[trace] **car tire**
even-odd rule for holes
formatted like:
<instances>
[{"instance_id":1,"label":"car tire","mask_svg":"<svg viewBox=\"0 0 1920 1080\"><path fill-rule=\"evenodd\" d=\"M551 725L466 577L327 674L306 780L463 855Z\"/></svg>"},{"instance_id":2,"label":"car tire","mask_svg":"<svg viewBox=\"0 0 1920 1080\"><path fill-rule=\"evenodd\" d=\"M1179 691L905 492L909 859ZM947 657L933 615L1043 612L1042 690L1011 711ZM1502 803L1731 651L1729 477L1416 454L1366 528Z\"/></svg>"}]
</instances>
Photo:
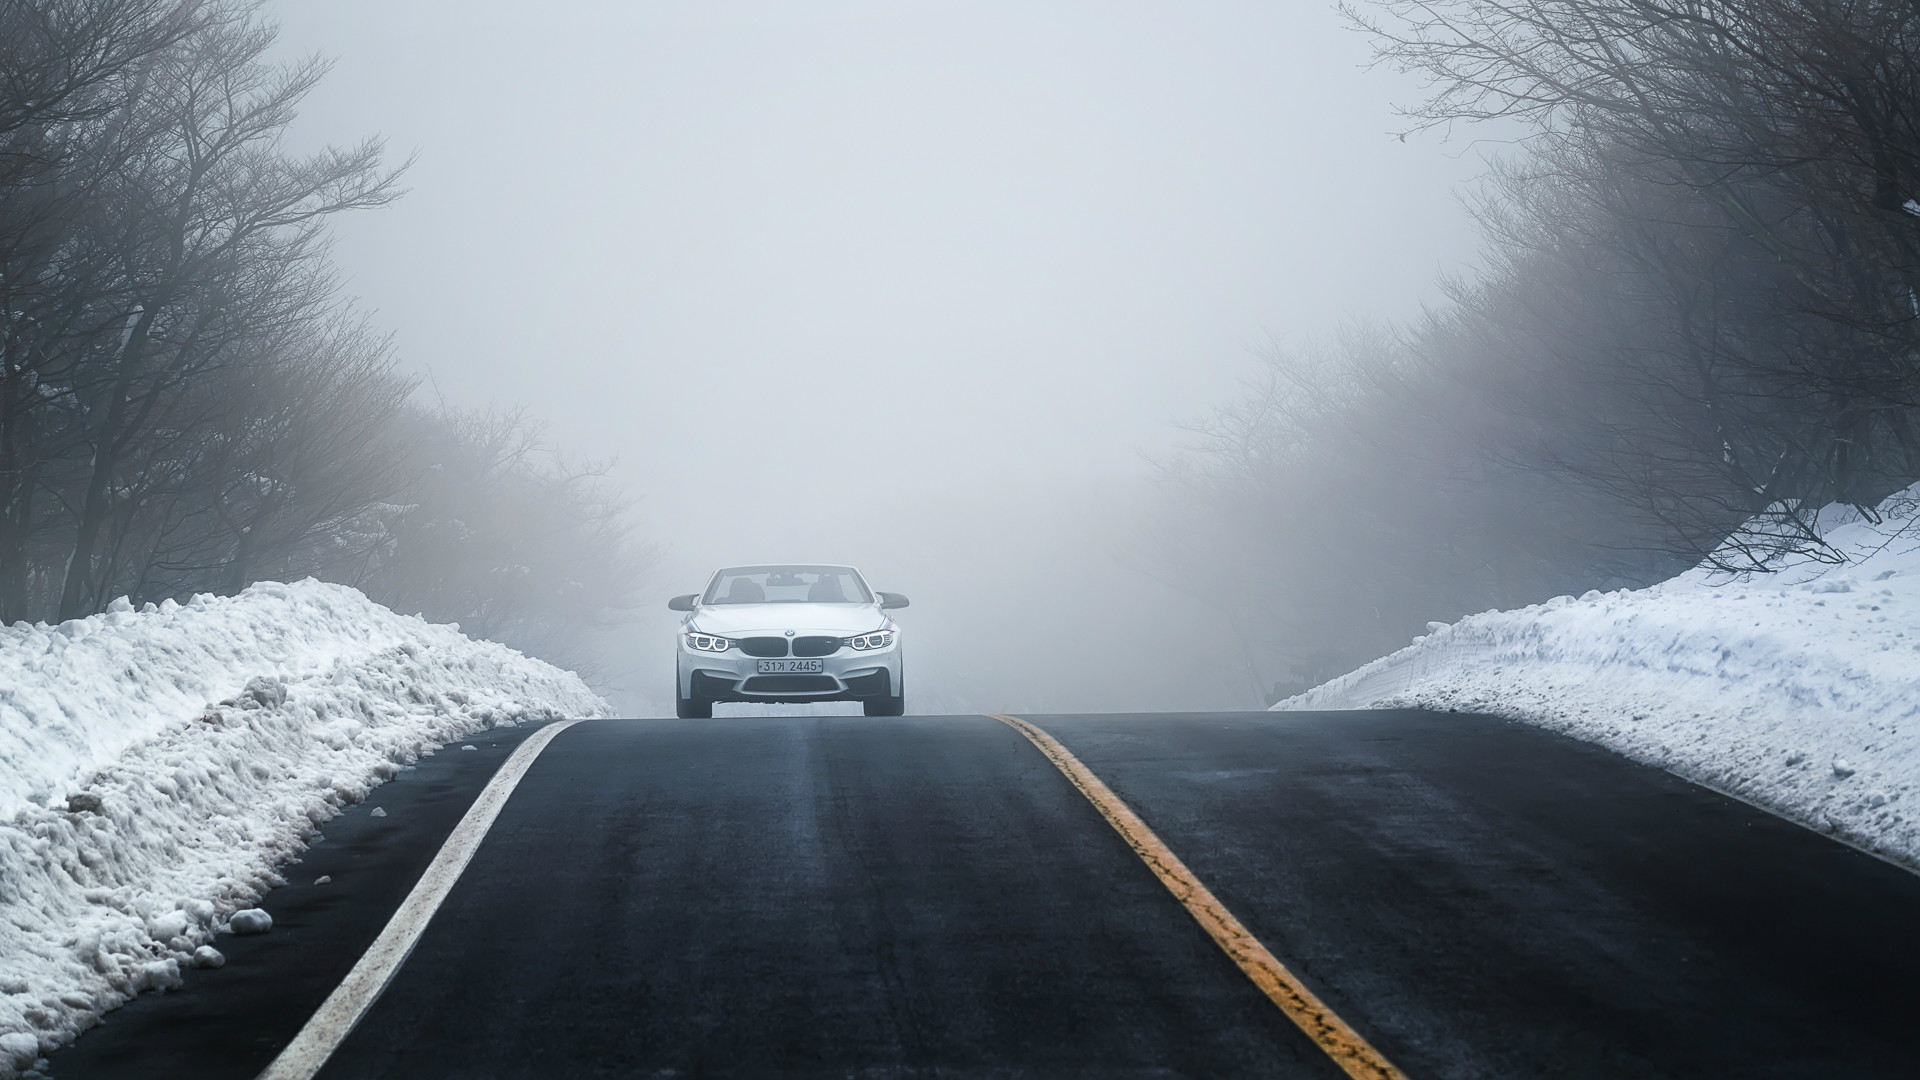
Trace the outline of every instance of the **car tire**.
<instances>
[{"instance_id":1,"label":"car tire","mask_svg":"<svg viewBox=\"0 0 1920 1080\"><path fill-rule=\"evenodd\" d=\"M897 688L901 691L897 694L867 700L863 702L863 714L870 717L896 717L904 715L904 685Z\"/></svg>"},{"instance_id":2,"label":"car tire","mask_svg":"<svg viewBox=\"0 0 1920 1080\"><path fill-rule=\"evenodd\" d=\"M698 698L691 698L680 696L676 690L676 717L684 719L696 718L705 719L712 718L714 701Z\"/></svg>"}]
</instances>

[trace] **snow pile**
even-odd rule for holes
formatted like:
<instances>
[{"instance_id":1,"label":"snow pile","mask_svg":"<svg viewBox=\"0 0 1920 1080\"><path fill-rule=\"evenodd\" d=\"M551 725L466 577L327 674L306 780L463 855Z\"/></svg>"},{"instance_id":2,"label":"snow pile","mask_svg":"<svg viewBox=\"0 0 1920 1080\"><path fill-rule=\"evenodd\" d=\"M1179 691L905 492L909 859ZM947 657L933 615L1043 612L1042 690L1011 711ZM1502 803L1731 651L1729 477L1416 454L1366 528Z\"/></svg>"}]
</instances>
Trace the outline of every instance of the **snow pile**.
<instances>
[{"instance_id":1,"label":"snow pile","mask_svg":"<svg viewBox=\"0 0 1920 1080\"><path fill-rule=\"evenodd\" d=\"M532 719L607 715L608 707L575 676L501 646L386 610L352 589L308 580L294 585L259 584L229 599L204 596L134 612L123 600L107 613L62 624L0 628L0 1077L10 1077L141 990L178 986L184 967L221 962L209 941L279 880L273 867L301 849L314 828L423 753L474 730Z\"/></svg>"},{"instance_id":2,"label":"snow pile","mask_svg":"<svg viewBox=\"0 0 1920 1080\"><path fill-rule=\"evenodd\" d=\"M1794 559L1769 575L1729 575L1700 568L1648 589L1559 598L1523 610L1482 612L1450 626L1435 623L1413 645L1275 706L1283 710L1405 707L1482 712L1522 720L1589 740L1774 811L1920 869L1920 484L1883 502L1878 525L1837 507L1822 512L1823 537L1847 559L1838 566Z\"/></svg>"}]
</instances>

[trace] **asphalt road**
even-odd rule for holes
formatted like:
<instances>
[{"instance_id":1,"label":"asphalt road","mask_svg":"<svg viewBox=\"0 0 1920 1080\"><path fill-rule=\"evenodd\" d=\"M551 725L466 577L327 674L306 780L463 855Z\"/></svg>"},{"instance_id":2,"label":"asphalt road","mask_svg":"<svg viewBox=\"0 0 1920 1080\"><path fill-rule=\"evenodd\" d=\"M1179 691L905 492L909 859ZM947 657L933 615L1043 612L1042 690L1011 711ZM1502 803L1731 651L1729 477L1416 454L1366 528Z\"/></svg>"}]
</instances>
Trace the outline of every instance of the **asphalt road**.
<instances>
[{"instance_id":1,"label":"asphalt road","mask_svg":"<svg viewBox=\"0 0 1920 1080\"><path fill-rule=\"evenodd\" d=\"M395 981L321 1074L325 1077L1083 1076L1332 1077L1340 1075L1218 949L1077 790L1016 731L985 717L814 717L592 722L564 731L533 766ZM1107 781L1265 945L1410 1077L1909 1077L1920 1073L1920 878L1671 776L1537 729L1469 715L1385 713L1031 717ZM415 799L377 823L347 814L267 902L280 923L262 939L234 940L227 968L195 975L184 992L140 999L52 1060L54 1080L139 1076L252 1077L357 958L513 738L475 754L442 754L370 800ZM337 888L305 885L333 859Z\"/></svg>"}]
</instances>

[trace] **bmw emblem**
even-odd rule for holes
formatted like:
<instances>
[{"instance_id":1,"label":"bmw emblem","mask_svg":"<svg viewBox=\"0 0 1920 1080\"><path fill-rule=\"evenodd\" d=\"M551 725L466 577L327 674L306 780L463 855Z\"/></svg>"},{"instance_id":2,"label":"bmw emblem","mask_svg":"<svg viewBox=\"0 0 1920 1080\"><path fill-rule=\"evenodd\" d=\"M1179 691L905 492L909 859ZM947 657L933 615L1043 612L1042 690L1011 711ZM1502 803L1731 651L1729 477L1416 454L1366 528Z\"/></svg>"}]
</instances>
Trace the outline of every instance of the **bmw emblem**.
<instances>
[{"instance_id":1,"label":"bmw emblem","mask_svg":"<svg viewBox=\"0 0 1920 1080\"><path fill-rule=\"evenodd\" d=\"M785 636L792 637L795 635L795 631L790 629L785 631Z\"/></svg>"}]
</instances>

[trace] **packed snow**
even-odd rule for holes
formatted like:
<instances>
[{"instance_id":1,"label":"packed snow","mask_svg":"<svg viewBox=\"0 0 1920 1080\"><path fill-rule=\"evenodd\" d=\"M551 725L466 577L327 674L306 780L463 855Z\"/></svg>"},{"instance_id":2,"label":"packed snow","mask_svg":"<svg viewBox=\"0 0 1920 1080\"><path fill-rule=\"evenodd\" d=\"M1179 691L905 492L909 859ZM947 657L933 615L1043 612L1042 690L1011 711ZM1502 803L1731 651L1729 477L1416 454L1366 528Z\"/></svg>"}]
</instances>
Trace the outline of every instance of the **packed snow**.
<instances>
[{"instance_id":1,"label":"packed snow","mask_svg":"<svg viewBox=\"0 0 1920 1080\"><path fill-rule=\"evenodd\" d=\"M1481 613L1448 625L1436 623L1411 646L1274 706L1281 711L1404 706L1485 713L1526 721L1594 742L1774 811L1915 869L1920 863L1920 484L1885 500L1873 521L1844 508L1830 507L1820 515L1824 538L1844 562L1785 559L1774 573L1727 574L1700 567L1648 589L1559 598L1525 609Z\"/></svg>"},{"instance_id":2,"label":"packed snow","mask_svg":"<svg viewBox=\"0 0 1920 1080\"><path fill-rule=\"evenodd\" d=\"M445 626L389 612L351 588L310 581L259 585L230 598L202 597L135 610L123 600L106 613L57 625L0 627L0 1078L12 1077L140 991L177 987L193 968L223 964L214 939L219 932L266 932L272 921L250 906L281 881L274 868L303 849L314 829L418 757L476 730L533 720L609 715L609 707L573 674Z\"/></svg>"}]
</instances>

